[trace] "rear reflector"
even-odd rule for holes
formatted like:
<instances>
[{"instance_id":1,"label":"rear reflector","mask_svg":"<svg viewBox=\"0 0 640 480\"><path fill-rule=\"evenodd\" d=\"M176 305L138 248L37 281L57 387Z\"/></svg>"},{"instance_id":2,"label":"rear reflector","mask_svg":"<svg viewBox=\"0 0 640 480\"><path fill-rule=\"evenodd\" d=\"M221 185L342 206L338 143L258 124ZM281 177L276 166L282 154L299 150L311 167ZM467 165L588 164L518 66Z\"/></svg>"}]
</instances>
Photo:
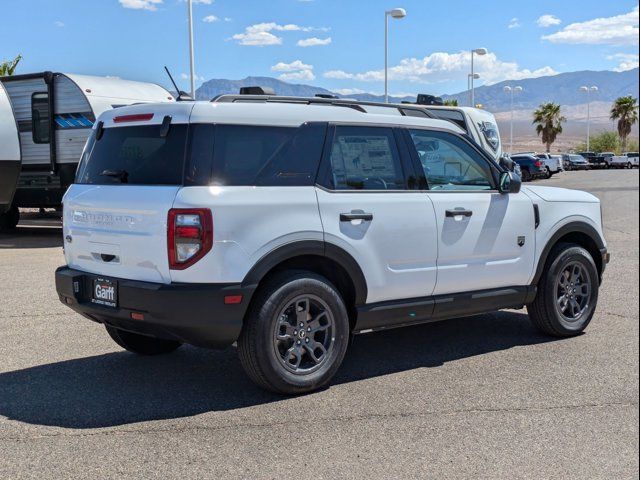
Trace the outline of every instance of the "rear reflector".
<instances>
[{"instance_id":1,"label":"rear reflector","mask_svg":"<svg viewBox=\"0 0 640 480\"><path fill-rule=\"evenodd\" d=\"M152 119L154 115L153 113L148 113L144 114L135 114L119 116L114 117L113 120L114 123L122 123L133 122L148 121Z\"/></svg>"},{"instance_id":2,"label":"rear reflector","mask_svg":"<svg viewBox=\"0 0 640 480\"><path fill-rule=\"evenodd\" d=\"M168 214L168 229L167 236L169 264L171 270L183 270L194 264L211 250L213 243L213 221L211 211L207 209L171 209Z\"/></svg>"},{"instance_id":3,"label":"rear reflector","mask_svg":"<svg viewBox=\"0 0 640 480\"><path fill-rule=\"evenodd\" d=\"M242 302L243 296L241 295L228 295L224 297L224 304L239 304Z\"/></svg>"},{"instance_id":4,"label":"rear reflector","mask_svg":"<svg viewBox=\"0 0 640 480\"><path fill-rule=\"evenodd\" d=\"M144 320L144 315L143 313L135 312L131 312L130 316L132 320L137 320L139 321Z\"/></svg>"}]
</instances>

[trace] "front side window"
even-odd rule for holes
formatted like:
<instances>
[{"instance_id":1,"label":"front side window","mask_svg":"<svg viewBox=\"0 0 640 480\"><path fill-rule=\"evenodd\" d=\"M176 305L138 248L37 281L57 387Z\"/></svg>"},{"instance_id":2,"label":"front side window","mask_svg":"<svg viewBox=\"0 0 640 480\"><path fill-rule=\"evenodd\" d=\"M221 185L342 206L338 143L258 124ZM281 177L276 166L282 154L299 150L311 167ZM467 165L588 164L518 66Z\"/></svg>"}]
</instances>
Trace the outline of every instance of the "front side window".
<instances>
[{"instance_id":1,"label":"front side window","mask_svg":"<svg viewBox=\"0 0 640 480\"><path fill-rule=\"evenodd\" d=\"M341 190L406 190L404 176L392 129L388 128L375 127L337 126L335 130L330 156L332 189Z\"/></svg>"},{"instance_id":2,"label":"front side window","mask_svg":"<svg viewBox=\"0 0 640 480\"><path fill-rule=\"evenodd\" d=\"M434 191L443 190L494 190L494 182L491 168L486 160L468 144L450 133L424 130L410 130L409 132L429 185L429 189Z\"/></svg>"},{"instance_id":3,"label":"front side window","mask_svg":"<svg viewBox=\"0 0 640 480\"><path fill-rule=\"evenodd\" d=\"M33 142L39 144L50 143L50 132L51 122L49 108L49 98L48 93L34 93L31 98L32 128L32 134Z\"/></svg>"}]
</instances>

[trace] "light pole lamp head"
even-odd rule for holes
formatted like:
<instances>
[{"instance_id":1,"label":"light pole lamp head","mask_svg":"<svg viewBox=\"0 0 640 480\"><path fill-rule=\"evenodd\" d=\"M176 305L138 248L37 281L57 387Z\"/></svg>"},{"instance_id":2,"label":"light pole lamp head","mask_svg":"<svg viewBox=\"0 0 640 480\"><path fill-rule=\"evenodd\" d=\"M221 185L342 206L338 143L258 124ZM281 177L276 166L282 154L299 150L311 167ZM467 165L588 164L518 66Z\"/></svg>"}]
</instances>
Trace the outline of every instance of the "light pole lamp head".
<instances>
[{"instance_id":1,"label":"light pole lamp head","mask_svg":"<svg viewBox=\"0 0 640 480\"><path fill-rule=\"evenodd\" d=\"M523 87L519 86L515 86L514 88L514 92L519 93L517 92L521 92L523 91Z\"/></svg>"},{"instance_id":2,"label":"light pole lamp head","mask_svg":"<svg viewBox=\"0 0 640 480\"><path fill-rule=\"evenodd\" d=\"M481 55L479 56L485 55L489 52L488 51L486 48L478 48L471 51L477 55Z\"/></svg>"},{"instance_id":3,"label":"light pole lamp head","mask_svg":"<svg viewBox=\"0 0 640 480\"><path fill-rule=\"evenodd\" d=\"M472 79L476 80L480 78L480 75L477 73L475 73L473 74L469 73L468 76L470 78L474 78Z\"/></svg>"},{"instance_id":4,"label":"light pole lamp head","mask_svg":"<svg viewBox=\"0 0 640 480\"><path fill-rule=\"evenodd\" d=\"M393 18L397 19L401 19L405 17L406 15L406 10L403 8L395 8L390 10L385 12L385 13Z\"/></svg>"},{"instance_id":5,"label":"light pole lamp head","mask_svg":"<svg viewBox=\"0 0 640 480\"><path fill-rule=\"evenodd\" d=\"M598 91L598 87L596 86L592 86L588 89L592 92L594 92Z\"/></svg>"}]
</instances>

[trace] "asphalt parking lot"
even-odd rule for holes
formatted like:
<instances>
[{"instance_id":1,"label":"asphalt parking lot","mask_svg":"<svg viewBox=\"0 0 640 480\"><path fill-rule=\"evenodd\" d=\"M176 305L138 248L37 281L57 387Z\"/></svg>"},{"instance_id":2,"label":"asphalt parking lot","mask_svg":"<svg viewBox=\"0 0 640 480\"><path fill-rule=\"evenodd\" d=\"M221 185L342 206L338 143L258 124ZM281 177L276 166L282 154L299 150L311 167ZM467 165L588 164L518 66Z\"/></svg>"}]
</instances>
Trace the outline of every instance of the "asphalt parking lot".
<instances>
[{"instance_id":1,"label":"asphalt parking lot","mask_svg":"<svg viewBox=\"0 0 640 480\"><path fill-rule=\"evenodd\" d=\"M565 173L539 183L591 191L603 201L606 237L613 257L605 275L596 316L584 335L563 341L542 336L531 327L524 311L509 311L361 336L355 341L333 385L322 392L287 399L260 391L245 377L233 348L218 352L187 347L165 357L143 358L121 351L100 326L87 321L58 303L52 273L63 261L60 232L56 218L28 219L12 235L0 235L0 478L295 478L638 478L638 366L639 170L609 170Z\"/></svg>"}]
</instances>

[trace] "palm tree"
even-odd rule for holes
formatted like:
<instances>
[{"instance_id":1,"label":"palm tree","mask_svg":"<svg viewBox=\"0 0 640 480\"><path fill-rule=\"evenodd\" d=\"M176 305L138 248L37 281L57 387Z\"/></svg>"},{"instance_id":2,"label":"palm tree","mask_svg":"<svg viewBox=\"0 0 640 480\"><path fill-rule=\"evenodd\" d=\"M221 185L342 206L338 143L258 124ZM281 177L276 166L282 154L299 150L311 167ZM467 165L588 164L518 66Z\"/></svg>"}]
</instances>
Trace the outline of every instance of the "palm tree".
<instances>
[{"instance_id":1,"label":"palm tree","mask_svg":"<svg viewBox=\"0 0 640 480\"><path fill-rule=\"evenodd\" d=\"M618 120L617 127L618 132L621 142L623 151L626 151L627 143L627 138L631 131L633 125L638 122L638 100L630 95L617 98L612 106L610 113L610 120Z\"/></svg>"},{"instance_id":2,"label":"palm tree","mask_svg":"<svg viewBox=\"0 0 640 480\"><path fill-rule=\"evenodd\" d=\"M536 124L536 130L537 134L542 136L542 141L546 147L546 152L549 153L552 145L555 141L558 134L563 132L562 123L566 121L565 117L561 115L561 109L560 105L550 102L539 105L541 106L533 113L534 118L533 123Z\"/></svg>"},{"instance_id":3,"label":"palm tree","mask_svg":"<svg viewBox=\"0 0 640 480\"><path fill-rule=\"evenodd\" d=\"M0 76L6 76L13 75L16 69L18 64L23 57L19 54L14 60L10 61L4 61L0 62Z\"/></svg>"}]
</instances>

